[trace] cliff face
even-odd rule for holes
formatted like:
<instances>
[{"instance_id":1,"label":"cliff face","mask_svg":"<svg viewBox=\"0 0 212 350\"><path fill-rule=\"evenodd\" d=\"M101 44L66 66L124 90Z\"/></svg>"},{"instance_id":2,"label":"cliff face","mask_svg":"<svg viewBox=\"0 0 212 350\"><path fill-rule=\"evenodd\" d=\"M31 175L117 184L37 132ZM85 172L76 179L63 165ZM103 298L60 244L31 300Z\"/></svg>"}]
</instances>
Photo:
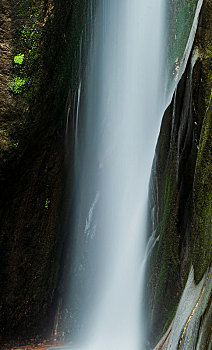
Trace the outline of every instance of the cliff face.
<instances>
[{"instance_id":1,"label":"cliff face","mask_svg":"<svg viewBox=\"0 0 212 350\"><path fill-rule=\"evenodd\" d=\"M65 113L64 109L68 92L70 101L74 98L79 78L79 42L86 15L88 0L2 0L0 20L2 30L0 34L1 43L0 148L0 286L0 343L8 341L48 335L52 329L58 292L59 272L64 235L60 224L59 209L63 186ZM151 183L151 197L152 229L158 238L149 262L147 283L148 309L151 316L149 327L152 331L149 337L154 345L166 333L157 349L187 348L210 349L211 339L212 302L211 269L211 201L211 88L212 78L210 70L212 63L211 0L205 0L193 50L185 72L176 89L172 102L164 115L154 161ZM191 330L193 341L189 341Z\"/></svg>"},{"instance_id":2,"label":"cliff face","mask_svg":"<svg viewBox=\"0 0 212 350\"><path fill-rule=\"evenodd\" d=\"M47 336L53 328L54 314L57 295L58 278L63 240L63 235L59 219L59 205L63 188L65 108L68 91L71 99L77 86L78 78L78 51L81 32L85 21L87 1L45 0L34 1L30 0L3 0L1 4L1 67L0 72L1 82L0 115L1 124L0 131L0 238L0 339L1 343L13 340L26 339L39 335Z\"/></svg>"},{"instance_id":3,"label":"cliff face","mask_svg":"<svg viewBox=\"0 0 212 350\"><path fill-rule=\"evenodd\" d=\"M151 231L155 233L158 240L154 248L148 265L147 278L148 311L151 316L149 327L153 332L148 337L154 345L169 328L169 331L157 348L182 349L202 349L210 349L211 339L211 300L212 294L211 277L212 250L211 193L212 189L211 166L211 120L212 112L211 89L212 77L210 69L212 62L211 50L212 34L210 25L211 19L212 1L206 0L203 4L199 25L193 49L185 71L177 87L170 105L164 114L154 160L150 188ZM169 327L175 315L173 329ZM189 300L189 295L191 304L189 310ZM191 338L188 333L193 333ZM171 334L171 338L167 338Z\"/></svg>"}]
</instances>

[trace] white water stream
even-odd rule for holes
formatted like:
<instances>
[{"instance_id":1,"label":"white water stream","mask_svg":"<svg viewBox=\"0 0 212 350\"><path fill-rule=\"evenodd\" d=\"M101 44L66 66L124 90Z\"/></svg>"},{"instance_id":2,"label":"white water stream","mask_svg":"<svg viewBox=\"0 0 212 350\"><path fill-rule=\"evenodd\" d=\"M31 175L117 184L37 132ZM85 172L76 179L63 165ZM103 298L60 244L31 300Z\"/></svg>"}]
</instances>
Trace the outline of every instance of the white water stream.
<instances>
[{"instance_id":1,"label":"white water stream","mask_svg":"<svg viewBox=\"0 0 212 350\"><path fill-rule=\"evenodd\" d=\"M74 222L71 229L74 234L72 250L73 262L70 297L70 330L76 335L75 342L76 349L87 350L140 350L144 348L145 319L141 309L143 269L145 257L146 229L146 218L148 187L152 162L164 105L163 96L164 86L161 76L163 46L164 0L101 0L98 5L94 32L87 73L87 80L85 84L80 83L78 91L75 141L76 145L75 181L76 197L75 203Z\"/></svg>"}]
</instances>

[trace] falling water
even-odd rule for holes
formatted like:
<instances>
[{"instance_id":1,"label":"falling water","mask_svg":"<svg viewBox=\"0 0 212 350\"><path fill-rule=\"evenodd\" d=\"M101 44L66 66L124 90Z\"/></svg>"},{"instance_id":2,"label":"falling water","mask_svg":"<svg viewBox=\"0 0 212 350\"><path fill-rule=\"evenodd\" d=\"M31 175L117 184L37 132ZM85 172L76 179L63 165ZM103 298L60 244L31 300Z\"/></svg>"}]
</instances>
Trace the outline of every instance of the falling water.
<instances>
[{"instance_id":1,"label":"falling water","mask_svg":"<svg viewBox=\"0 0 212 350\"><path fill-rule=\"evenodd\" d=\"M76 111L75 144L75 205L70 231L73 236L72 249L72 262L68 327L78 349L89 350L134 350L143 349L145 321L141 308L143 270L145 255L146 229L146 214L148 187L152 162L163 109L163 83L161 77L161 58L163 51L162 36L164 9L163 0L101 0L98 4L90 53L85 82L80 81L74 107Z\"/></svg>"}]
</instances>

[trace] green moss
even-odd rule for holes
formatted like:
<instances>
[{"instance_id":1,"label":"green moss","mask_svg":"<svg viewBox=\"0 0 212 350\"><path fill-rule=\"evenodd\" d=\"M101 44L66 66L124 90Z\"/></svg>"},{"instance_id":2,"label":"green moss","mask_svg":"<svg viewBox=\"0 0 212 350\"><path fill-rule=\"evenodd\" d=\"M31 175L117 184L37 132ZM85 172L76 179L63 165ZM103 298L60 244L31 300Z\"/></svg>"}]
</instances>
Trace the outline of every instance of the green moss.
<instances>
[{"instance_id":1,"label":"green moss","mask_svg":"<svg viewBox=\"0 0 212 350\"><path fill-rule=\"evenodd\" d=\"M211 113L212 110L211 105L204 119L201 135L197 159L194 188L194 208L193 231L193 247L192 262L194 266L195 274L195 279L197 283L201 280L208 267L212 262L212 187L211 164L212 151L211 138L211 128L212 130Z\"/></svg>"},{"instance_id":2,"label":"green moss","mask_svg":"<svg viewBox=\"0 0 212 350\"><path fill-rule=\"evenodd\" d=\"M42 34L42 28L41 24L39 20L39 15L38 13L34 13L29 16L30 20L29 24L23 25L21 32L21 40L27 52L28 56L28 60L32 60L32 62L31 63L39 57L40 51L40 41Z\"/></svg>"},{"instance_id":3,"label":"green moss","mask_svg":"<svg viewBox=\"0 0 212 350\"><path fill-rule=\"evenodd\" d=\"M158 221L157 235L161 237L152 254L149 269L149 290L150 308L152 312L151 326L152 332L150 339L158 340L167 330L175 314L180 297L185 285L191 264L194 266L195 280L198 284L212 262L212 177L211 170L212 148L211 138L212 122L211 118L212 112L212 78L211 69L212 63L211 46L212 40L210 27L211 1L204 1L201 22L205 24L198 31L195 43L199 53L199 58L193 70L191 91L188 82L192 66L188 65L183 78L179 84L176 96L175 114L169 113L169 117L173 124L172 134L167 132L167 122L163 122L157 147L157 162L155 172L157 177L154 190L157 196L158 211L154 221ZM178 15L182 23L183 19L182 9L188 1L182 2L172 2L174 9L178 8ZM170 44L172 49L172 62L176 54L180 49L176 41ZM190 104L186 101L191 92ZM181 25L183 31L187 23ZM181 23L173 24L174 28ZM187 130L183 136L186 124ZM182 43L182 55L184 44Z\"/></svg>"},{"instance_id":4,"label":"green moss","mask_svg":"<svg viewBox=\"0 0 212 350\"><path fill-rule=\"evenodd\" d=\"M174 318L177 310L178 304L178 302L175 306L173 311L171 311L164 326L163 330L161 334L158 339L158 342L162 337L165 333L166 333L170 326L172 321L173 321Z\"/></svg>"},{"instance_id":5,"label":"green moss","mask_svg":"<svg viewBox=\"0 0 212 350\"><path fill-rule=\"evenodd\" d=\"M87 14L87 0L65 1L59 2L34 0L34 9L32 1L22 1L22 6L17 16L14 40L14 50L12 59L13 67L13 78L27 79L26 85L22 87L22 96L13 97L19 108L13 134L11 131L10 151L15 157L18 153L19 160L12 163L12 169L16 168L16 164L21 164L20 160L29 159L24 164L27 170L15 188L22 188L23 179L29 179L32 172L39 180L31 186L30 193L25 195L25 191L17 190L20 208L25 208L26 204L24 197L27 198L27 216L21 219L24 210L20 210L19 220L20 226L8 218L9 225L4 236L5 246L4 252L11 252L11 263L1 270L8 271L8 280L1 276L1 281L5 285L0 320L0 328L5 329L17 338L16 334L23 334L31 339L33 332L39 333L38 328L44 325L52 330L51 324L54 318L49 316L49 310L53 313L54 303L52 299L56 293L56 286L63 242L62 233L58 234L55 225L58 219L58 213L56 207L61 185L56 190L53 179L62 178L58 174L58 168L52 171L52 159L56 158L56 164L62 160L62 146L58 148L58 143L62 140L56 131L57 123L63 123L65 101L71 85L71 96L78 85L80 75L79 68L79 44L80 38ZM14 62L14 57L20 54L25 54L22 64ZM57 193L54 197L45 191L46 185ZM51 170L46 173L46 165L51 158ZM40 147L34 147L38 135L41 141ZM16 296L13 300L9 299L8 295L12 293ZM17 243L14 248L13 238L15 234ZM19 120L24 124L18 129L19 124ZM13 211L8 208L8 216ZM41 329L40 334L44 332L47 337L45 330ZM1 260L8 261L2 255ZM21 155L22 149L27 152ZM20 139L20 147L16 143ZM9 203L7 208L14 206ZM55 9L50 10L55 4ZM11 229L15 226L16 230Z\"/></svg>"},{"instance_id":6,"label":"green moss","mask_svg":"<svg viewBox=\"0 0 212 350\"><path fill-rule=\"evenodd\" d=\"M13 93L18 94L22 93L24 89L25 85L26 87L27 80L24 78L22 78L18 76L16 77L14 77L10 83L8 85L9 88Z\"/></svg>"},{"instance_id":7,"label":"green moss","mask_svg":"<svg viewBox=\"0 0 212 350\"><path fill-rule=\"evenodd\" d=\"M177 189L175 173L176 164L174 159L169 159L167 166L166 176L164 204L162 220L159 225L157 232L160 236L158 246L153 252L150 265L150 271L155 280L152 314L151 316L153 325L158 329L157 333L160 334L163 330L168 328L174 316L179 299L179 288L176 277L179 273L179 265L180 263L178 254L179 246L179 236L177 230ZM167 298L163 298L165 294Z\"/></svg>"},{"instance_id":8,"label":"green moss","mask_svg":"<svg viewBox=\"0 0 212 350\"><path fill-rule=\"evenodd\" d=\"M29 1L26 10L26 24L23 24L19 32L19 41L18 45L19 49L22 53L17 54L14 58L14 73L12 81L8 85L12 92L18 94L26 92L25 97L30 100L35 97L39 89L41 82L40 65L37 61L40 56L41 49L42 43L42 38L44 31L40 20L40 16L35 5L31 6ZM37 6L39 7L39 3Z\"/></svg>"},{"instance_id":9,"label":"green moss","mask_svg":"<svg viewBox=\"0 0 212 350\"><path fill-rule=\"evenodd\" d=\"M203 119L196 163L196 167L193 194L193 220L192 224L193 240L192 262L194 266L195 280L198 283L202 278L208 268L212 263L212 177L211 170L212 148L211 136L212 124L211 116L212 114L212 74L211 70L212 62L212 31L207 29L201 35L202 54L201 67L201 79L200 84L201 98L198 102ZM208 0L204 2L203 9L203 16L202 20L206 28L210 28L211 18L212 2Z\"/></svg>"},{"instance_id":10,"label":"green moss","mask_svg":"<svg viewBox=\"0 0 212 350\"><path fill-rule=\"evenodd\" d=\"M23 62L24 58L24 54L18 54L18 55L14 57L14 63L19 64L21 65Z\"/></svg>"},{"instance_id":11,"label":"green moss","mask_svg":"<svg viewBox=\"0 0 212 350\"><path fill-rule=\"evenodd\" d=\"M45 209L47 209L48 211L49 207L50 201L47 197L45 204Z\"/></svg>"}]
</instances>

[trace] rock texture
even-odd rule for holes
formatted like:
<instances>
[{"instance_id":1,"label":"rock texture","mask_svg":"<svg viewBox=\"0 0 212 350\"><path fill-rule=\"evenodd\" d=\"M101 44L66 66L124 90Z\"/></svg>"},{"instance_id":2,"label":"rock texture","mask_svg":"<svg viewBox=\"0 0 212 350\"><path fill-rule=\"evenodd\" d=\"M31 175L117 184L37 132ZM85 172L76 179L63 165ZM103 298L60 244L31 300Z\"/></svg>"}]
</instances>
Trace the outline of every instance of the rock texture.
<instances>
[{"instance_id":1,"label":"rock texture","mask_svg":"<svg viewBox=\"0 0 212 350\"><path fill-rule=\"evenodd\" d=\"M194 277L194 269L192 267L181 299L174 319L169 329L154 350L163 350L188 349L205 350L211 348L212 340L212 310L211 306L212 284L212 268L207 272L198 285L195 284Z\"/></svg>"},{"instance_id":2,"label":"rock texture","mask_svg":"<svg viewBox=\"0 0 212 350\"><path fill-rule=\"evenodd\" d=\"M174 317L191 268L194 267L194 281L198 285L212 264L212 246L211 197L212 189L211 166L212 143L210 138L212 109L211 90L212 77L210 68L212 63L211 48L212 36L211 27L212 1L204 0L196 38L186 70L177 87L171 104L166 111L162 123L154 161L150 188L151 198L150 209L152 226L151 231L155 231L158 238L158 242L154 249L150 259L147 275L148 311L151 316L149 327L152 331L149 337L152 345L156 344L169 327ZM210 309L211 291L207 295L207 312L194 318L199 324L196 328L200 330L203 324L207 327L204 318L208 319L208 313ZM190 345L183 339L182 343L168 348L173 349L193 349L194 344ZM201 341L201 335L197 334L196 344ZM209 349L201 344L200 349Z\"/></svg>"},{"instance_id":3,"label":"rock texture","mask_svg":"<svg viewBox=\"0 0 212 350\"><path fill-rule=\"evenodd\" d=\"M60 293L59 278L63 245L65 238L61 224L59 207L63 189L65 109L66 101L69 92L69 102L73 101L79 80L79 44L89 0L2 0L0 19L1 24L0 39L1 58L0 63L1 92L0 101L0 246L0 337L1 347L6 342L26 340L38 336L48 336L53 328L57 299ZM164 115L154 161L151 184L151 201L150 205L152 228L158 238L149 262L147 285L148 299L150 339L153 346L166 333L156 349L193 349L209 349L212 343L211 334L212 307L210 266L211 262L211 183L211 91L212 41L211 24L212 0L204 0L197 36L186 70L176 89L172 102ZM189 282L198 293L184 319L180 312ZM189 337L192 331L196 335L190 343ZM178 329L177 341L171 342ZM169 70L175 72L179 62Z\"/></svg>"},{"instance_id":4,"label":"rock texture","mask_svg":"<svg viewBox=\"0 0 212 350\"><path fill-rule=\"evenodd\" d=\"M1 83L0 112L0 259L0 343L30 339L37 336L46 337L52 332L58 294L59 273L64 236L60 220L61 211L59 207L63 190L64 160L65 107L68 94L71 101L77 88L79 76L79 42L87 11L87 1L49 0L2 0L0 17L1 27L0 35L1 47L0 73Z\"/></svg>"}]
</instances>

